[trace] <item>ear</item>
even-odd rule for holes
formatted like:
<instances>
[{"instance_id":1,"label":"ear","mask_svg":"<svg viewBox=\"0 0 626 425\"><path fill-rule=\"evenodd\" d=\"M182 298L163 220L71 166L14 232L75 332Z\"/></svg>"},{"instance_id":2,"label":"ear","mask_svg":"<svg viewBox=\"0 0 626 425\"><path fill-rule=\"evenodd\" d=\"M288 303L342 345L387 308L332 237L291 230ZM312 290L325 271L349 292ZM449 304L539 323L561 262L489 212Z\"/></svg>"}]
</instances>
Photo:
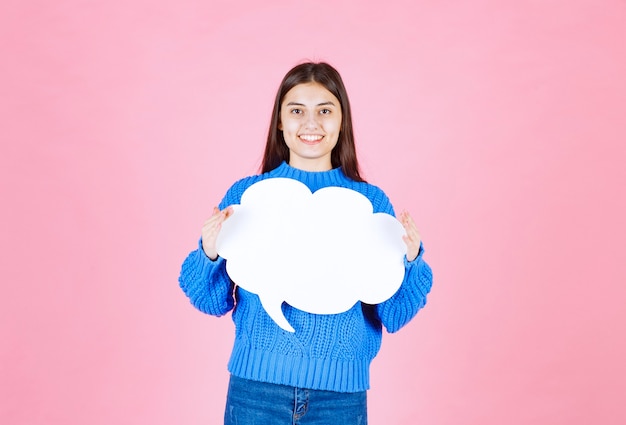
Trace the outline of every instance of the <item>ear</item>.
<instances>
[{"instance_id":1,"label":"ear","mask_svg":"<svg viewBox=\"0 0 626 425\"><path fill-rule=\"evenodd\" d=\"M281 123L279 120L278 127L277 125L278 130L283 131L282 121Z\"/></svg>"}]
</instances>

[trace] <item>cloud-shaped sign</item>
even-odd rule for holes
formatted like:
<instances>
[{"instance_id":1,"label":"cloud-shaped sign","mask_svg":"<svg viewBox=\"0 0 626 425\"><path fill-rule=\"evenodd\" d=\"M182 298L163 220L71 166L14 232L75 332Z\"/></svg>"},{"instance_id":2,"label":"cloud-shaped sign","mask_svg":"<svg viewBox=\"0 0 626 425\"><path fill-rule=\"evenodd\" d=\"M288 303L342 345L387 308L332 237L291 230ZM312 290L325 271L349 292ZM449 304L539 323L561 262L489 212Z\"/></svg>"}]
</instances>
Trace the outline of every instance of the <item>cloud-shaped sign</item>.
<instances>
[{"instance_id":1,"label":"cloud-shaped sign","mask_svg":"<svg viewBox=\"0 0 626 425\"><path fill-rule=\"evenodd\" d=\"M282 329L295 332L284 316L281 307L283 302L306 312L317 314L333 314L347 311L359 300L371 304L377 304L390 298L398 289L403 281L406 246L401 238L405 232L400 222L388 213L373 213L372 203L363 195L347 188L325 187L313 193L300 181L284 178L271 178L253 184L243 193L240 205L233 205L234 214L224 222L217 241L217 252L227 260L227 273L237 285L259 296L264 309Z\"/></svg>"}]
</instances>

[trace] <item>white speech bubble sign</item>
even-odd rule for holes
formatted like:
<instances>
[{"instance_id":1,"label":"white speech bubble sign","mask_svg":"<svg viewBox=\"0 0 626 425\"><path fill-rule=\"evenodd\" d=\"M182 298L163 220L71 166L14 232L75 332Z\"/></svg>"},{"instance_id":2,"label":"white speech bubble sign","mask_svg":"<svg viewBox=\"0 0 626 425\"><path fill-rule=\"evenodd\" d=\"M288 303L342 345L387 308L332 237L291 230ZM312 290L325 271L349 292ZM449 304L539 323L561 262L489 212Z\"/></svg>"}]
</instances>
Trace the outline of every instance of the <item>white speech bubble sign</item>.
<instances>
[{"instance_id":1,"label":"white speech bubble sign","mask_svg":"<svg viewBox=\"0 0 626 425\"><path fill-rule=\"evenodd\" d=\"M271 178L253 184L243 193L240 205L233 205L234 214L224 222L217 240L217 250L220 256L228 260L226 266L228 274L235 283L244 289L258 295L266 312L281 328L294 333L293 328L285 318L281 308L283 302L303 311L316 314L335 314L347 311L359 300L369 304L378 304L388 299L399 289L404 277L404 259L407 247L401 238L406 233L397 218L385 213L373 213L372 203L363 195L351 189L336 187L325 187L313 193L302 182L286 178Z\"/></svg>"}]
</instances>

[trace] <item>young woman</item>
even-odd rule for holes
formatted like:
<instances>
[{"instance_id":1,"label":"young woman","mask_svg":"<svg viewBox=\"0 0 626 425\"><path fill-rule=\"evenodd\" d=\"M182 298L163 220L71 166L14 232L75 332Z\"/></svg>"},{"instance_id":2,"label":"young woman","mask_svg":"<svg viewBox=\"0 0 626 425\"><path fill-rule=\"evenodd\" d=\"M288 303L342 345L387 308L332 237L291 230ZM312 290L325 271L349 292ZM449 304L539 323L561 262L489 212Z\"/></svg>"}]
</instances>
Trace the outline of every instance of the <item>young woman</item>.
<instances>
[{"instance_id":1,"label":"young woman","mask_svg":"<svg viewBox=\"0 0 626 425\"><path fill-rule=\"evenodd\" d=\"M366 391L369 387L369 365L380 348L383 325L389 333L399 331L424 305L432 284L432 271L423 258L424 251L419 233L410 215L404 212L398 216L407 234L403 237L407 247L404 279L400 288L391 299L377 305L369 305L359 302L345 313L326 315L309 314L284 304L283 313L296 332L287 332L276 325L263 309L258 296L236 286L226 272L226 261L217 254L216 242L222 223L234 212L230 205L239 204L244 191L257 181L279 177L297 179L314 192L322 187L336 186L354 190L366 196L373 205L374 212L394 213L391 203L382 190L361 179L355 150L350 105L340 74L327 63L304 63L293 68L284 77L276 96L260 175L250 176L235 183L204 225L198 249L190 253L183 264L179 280L181 287L194 306L206 313L219 316L231 311L236 330L235 342L228 366L231 376L226 403L225 424L367 424Z\"/></svg>"}]
</instances>

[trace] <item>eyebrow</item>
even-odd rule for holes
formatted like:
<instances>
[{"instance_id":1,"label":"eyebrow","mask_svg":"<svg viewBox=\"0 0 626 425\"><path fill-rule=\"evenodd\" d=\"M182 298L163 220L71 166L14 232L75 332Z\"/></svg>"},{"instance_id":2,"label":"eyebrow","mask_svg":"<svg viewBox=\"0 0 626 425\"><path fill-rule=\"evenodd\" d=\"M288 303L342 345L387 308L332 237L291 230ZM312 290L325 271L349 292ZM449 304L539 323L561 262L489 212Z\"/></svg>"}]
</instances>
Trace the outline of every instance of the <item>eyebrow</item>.
<instances>
[{"instance_id":1,"label":"eyebrow","mask_svg":"<svg viewBox=\"0 0 626 425\"><path fill-rule=\"evenodd\" d=\"M316 105L317 106L329 106L327 105L335 106L335 104L331 101L326 101L328 102L323 102ZM305 104L296 102L290 102L286 104L288 105L286 106L306 106Z\"/></svg>"}]
</instances>

